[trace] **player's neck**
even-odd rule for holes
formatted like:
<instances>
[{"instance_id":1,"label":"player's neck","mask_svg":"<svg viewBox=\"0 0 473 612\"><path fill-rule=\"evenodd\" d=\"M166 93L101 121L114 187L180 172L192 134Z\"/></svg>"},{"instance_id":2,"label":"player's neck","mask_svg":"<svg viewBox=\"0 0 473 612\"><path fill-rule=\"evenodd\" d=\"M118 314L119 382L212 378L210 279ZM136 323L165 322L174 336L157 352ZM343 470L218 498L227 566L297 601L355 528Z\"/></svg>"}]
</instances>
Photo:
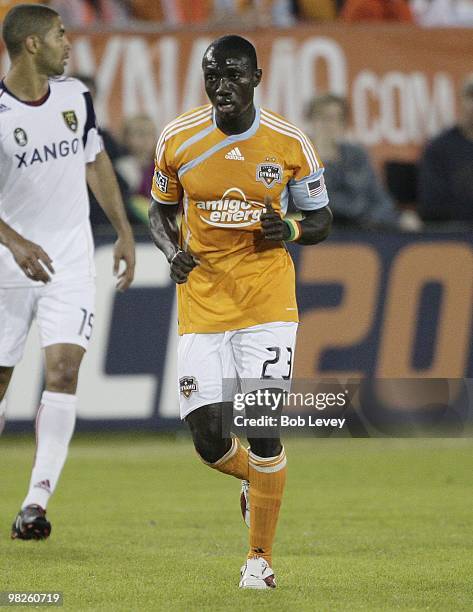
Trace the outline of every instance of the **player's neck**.
<instances>
[{"instance_id":1,"label":"player's neck","mask_svg":"<svg viewBox=\"0 0 473 612\"><path fill-rule=\"evenodd\" d=\"M215 118L217 126L221 131L228 135L240 134L246 132L252 125L255 119L256 110L253 104L238 117L229 118L216 112Z\"/></svg>"},{"instance_id":2,"label":"player's neck","mask_svg":"<svg viewBox=\"0 0 473 612\"><path fill-rule=\"evenodd\" d=\"M28 66L18 63L12 65L4 80L5 85L12 94L23 101L32 102L40 99L47 94L49 86L47 75L39 74Z\"/></svg>"}]
</instances>

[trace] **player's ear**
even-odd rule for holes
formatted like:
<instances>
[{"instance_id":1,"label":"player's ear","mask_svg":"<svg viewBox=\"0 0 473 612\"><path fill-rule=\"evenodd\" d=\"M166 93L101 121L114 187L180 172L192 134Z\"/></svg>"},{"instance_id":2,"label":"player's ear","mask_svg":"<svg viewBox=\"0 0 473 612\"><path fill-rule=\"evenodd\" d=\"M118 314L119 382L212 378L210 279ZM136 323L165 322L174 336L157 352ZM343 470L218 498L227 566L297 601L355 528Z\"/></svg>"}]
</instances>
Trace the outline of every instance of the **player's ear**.
<instances>
[{"instance_id":1,"label":"player's ear","mask_svg":"<svg viewBox=\"0 0 473 612\"><path fill-rule=\"evenodd\" d=\"M28 52L34 54L38 51L40 43L39 37L33 34L26 37L24 43L26 48Z\"/></svg>"},{"instance_id":2,"label":"player's ear","mask_svg":"<svg viewBox=\"0 0 473 612\"><path fill-rule=\"evenodd\" d=\"M256 69L253 74L253 87L257 87L261 81L262 75L262 69Z\"/></svg>"}]
</instances>

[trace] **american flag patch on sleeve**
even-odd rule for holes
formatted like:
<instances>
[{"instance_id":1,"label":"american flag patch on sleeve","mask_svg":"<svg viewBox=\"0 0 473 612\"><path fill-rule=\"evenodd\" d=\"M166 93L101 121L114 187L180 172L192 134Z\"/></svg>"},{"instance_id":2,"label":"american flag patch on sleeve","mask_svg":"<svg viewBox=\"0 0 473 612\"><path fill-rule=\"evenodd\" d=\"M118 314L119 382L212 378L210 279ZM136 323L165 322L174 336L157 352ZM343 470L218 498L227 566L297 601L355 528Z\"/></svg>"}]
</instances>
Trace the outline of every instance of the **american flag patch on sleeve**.
<instances>
[{"instance_id":1,"label":"american flag patch on sleeve","mask_svg":"<svg viewBox=\"0 0 473 612\"><path fill-rule=\"evenodd\" d=\"M319 179L312 181L311 181L306 184L307 186L308 195L311 197L316 197L322 193L324 191L325 185L323 176L322 175Z\"/></svg>"}]
</instances>

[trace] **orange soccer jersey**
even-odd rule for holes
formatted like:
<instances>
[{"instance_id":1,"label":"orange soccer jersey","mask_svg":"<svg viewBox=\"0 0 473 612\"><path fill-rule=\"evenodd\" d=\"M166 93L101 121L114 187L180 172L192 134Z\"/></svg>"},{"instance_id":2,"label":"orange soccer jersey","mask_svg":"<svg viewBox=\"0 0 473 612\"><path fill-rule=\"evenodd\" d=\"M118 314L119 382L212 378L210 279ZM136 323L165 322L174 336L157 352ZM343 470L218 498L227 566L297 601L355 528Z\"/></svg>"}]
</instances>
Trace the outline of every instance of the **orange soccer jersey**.
<instances>
[{"instance_id":1,"label":"orange soccer jersey","mask_svg":"<svg viewBox=\"0 0 473 612\"><path fill-rule=\"evenodd\" d=\"M322 164L308 138L298 129L276 114L258 107L253 125L244 133L228 136L216 127L211 104L183 114L164 129L156 146L156 168L152 188L152 197L161 204L183 203L183 214L180 231L180 246L195 256L201 263L190 272L187 282L178 286L179 333L216 333L276 321L298 321L294 266L285 245L263 239L259 220L264 208L263 202L266 195L271 196L274 209L286 213L289 188L294 187L296 193L305 194L296 199L296 205L303 210L324 207L328 202L322 176Z\"/></svg>"}]
</instances>

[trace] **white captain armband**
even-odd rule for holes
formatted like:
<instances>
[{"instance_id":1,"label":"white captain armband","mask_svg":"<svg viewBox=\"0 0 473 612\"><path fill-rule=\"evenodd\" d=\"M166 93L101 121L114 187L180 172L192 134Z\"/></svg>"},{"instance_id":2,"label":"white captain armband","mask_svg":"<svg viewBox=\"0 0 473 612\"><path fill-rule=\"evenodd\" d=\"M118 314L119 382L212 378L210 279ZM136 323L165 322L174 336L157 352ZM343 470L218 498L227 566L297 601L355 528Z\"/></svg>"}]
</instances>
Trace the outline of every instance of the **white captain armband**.
<instances>
[{"instance_id":1,"label":"white captain armband","mask_svg":"<svg viewBox=\"0 0 473 612\"><path fill-rule=\"evenodd\" d=\"M323 174L323 167L315 173L298 181L292 180L287 184L297 209L303 211L308 211L320 209L328 205L329 200Z\"/></svg>"}]
</instances>

